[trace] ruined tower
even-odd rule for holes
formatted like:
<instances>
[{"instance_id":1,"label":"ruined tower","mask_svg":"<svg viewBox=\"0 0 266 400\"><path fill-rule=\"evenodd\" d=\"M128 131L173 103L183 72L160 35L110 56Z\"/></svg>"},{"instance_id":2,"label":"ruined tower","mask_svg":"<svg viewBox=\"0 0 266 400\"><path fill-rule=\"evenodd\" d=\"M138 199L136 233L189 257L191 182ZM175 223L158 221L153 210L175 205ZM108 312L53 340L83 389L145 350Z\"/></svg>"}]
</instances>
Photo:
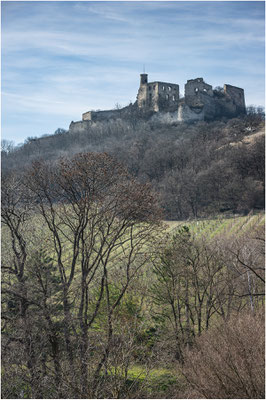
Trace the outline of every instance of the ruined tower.
<instances>
[{"instance_id":1,"label":"ruined tower","mask_svg":"<svg viewBox=\"0 0 266 400\"><path fill-rule=\"evenodd\" d=\"M146 111L154 111L156 112L166 110L177 110L178 106L179 96L179 85L171 83L157 81L148 83L148 74L140 74L140 85L137 97L137 102L139 109Z\"/></svg>"},{"instance_id":2,"label":"ruined tower","mask_svg":"<svg viewBox=\"0 0 266 400\"><path fill-rule=\"evenodd\" d=\"M198 78L194 79L189 79L185 85L185 96L183 108L186 108L187 113L190 112L192 118L191 112L195 114L195 117L194 119L198 119L196 116L200 116L200 114L202 118L211 118L215 113L215 104L213 98L213 90L212 86L204 82L203 78Z\"/></svg>"},{"instance_id":3,"label":"ruined tower","mask_svg":"<svg viewBox=\"0 0 266 400\"><path fill-rule=\"evenodd\" d=\"M140 74L140 86L144 85L148 83L148 74L144 73L142 74Z\"/></svg>"}]
</instances>

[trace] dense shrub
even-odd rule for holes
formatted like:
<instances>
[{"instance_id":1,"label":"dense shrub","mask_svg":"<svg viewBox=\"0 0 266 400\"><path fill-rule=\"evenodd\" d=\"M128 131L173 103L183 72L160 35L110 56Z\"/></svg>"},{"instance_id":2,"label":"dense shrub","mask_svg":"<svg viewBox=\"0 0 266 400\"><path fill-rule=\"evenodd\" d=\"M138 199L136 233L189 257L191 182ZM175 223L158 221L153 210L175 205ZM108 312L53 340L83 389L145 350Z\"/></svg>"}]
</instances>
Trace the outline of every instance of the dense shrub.
<instances>
[{"instance_id":1,"label":"dense shrub","mask_svg":"<svg viewBox=\"0 0 266 400\"><path fill-rule=\"evenodd\" d=\"M221 326L208 332L196 341L194 349L187 352L183 371L191 389L187 397L194 398L265 398L265 385L264 336L264 314L261 312L255 315L249 314L238 315L226 322Z\"/></svg>"}]
</instances>

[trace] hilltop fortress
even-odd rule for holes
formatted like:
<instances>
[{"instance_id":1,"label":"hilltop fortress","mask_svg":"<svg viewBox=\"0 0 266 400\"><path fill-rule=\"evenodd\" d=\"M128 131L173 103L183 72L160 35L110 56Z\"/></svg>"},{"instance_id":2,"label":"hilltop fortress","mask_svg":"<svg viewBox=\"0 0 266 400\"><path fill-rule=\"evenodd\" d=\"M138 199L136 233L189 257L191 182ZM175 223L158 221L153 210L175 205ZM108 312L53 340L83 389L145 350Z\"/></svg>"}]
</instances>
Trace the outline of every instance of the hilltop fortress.
<instances>
[{"instance_id":1,"label":"hilltop fortress","mask_svg":"<svg viewBox=\"0 0 266 400\"><path fill-rule=\"evenodd\" d=\"M119 109L100 111L89 111L82 114L82 121L75 122L71 122L69 130L73 132L78 131L85 130L88 125L97 121L103 121L121 118L122 119L143 118L155 122L168 124L180 122L190 122L202 120L212 120L224 117L232 118L246 113L244 91L243 89L227 84L222 88L213 89L212 86L204 82L203 78L189 79L185 85L184 97L180 98L179 85L166 82L148 82L148 74L144 73L140 75L140 85L135 103Z\"/></svg>"}]
</instances>

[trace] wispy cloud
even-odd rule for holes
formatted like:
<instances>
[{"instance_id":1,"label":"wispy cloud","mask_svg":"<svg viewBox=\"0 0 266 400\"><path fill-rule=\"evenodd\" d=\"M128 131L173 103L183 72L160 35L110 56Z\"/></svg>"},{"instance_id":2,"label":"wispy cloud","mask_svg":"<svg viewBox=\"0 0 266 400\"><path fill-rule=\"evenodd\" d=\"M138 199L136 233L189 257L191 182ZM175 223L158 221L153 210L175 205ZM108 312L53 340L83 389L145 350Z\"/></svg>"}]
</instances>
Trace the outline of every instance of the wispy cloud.
<instances>
[{"instance_id":1,"label":"wispy cloud","mask_svg":"<svg viewBox=\"0 0 266 400\"><path fill-rule=\"evenodd\" d=\"M138 84L138 75L145 63L151 80L164 80L176 82L182 87L186 80L201 75L213 86L229 83L242 87L246 90L247 103L261 104L264 99L263 89L264 85L264 8L262 2L138 2L53 2L10 2L2 1L2 79L3 137L14 130L14 137L20 131L22 137L27 135L32 120L32 130L40 134L55 130L58 126L62 126L61 121L80 119L81 113L91 108L112 108L115 103L125 104L135 100ZM20 123L15 130L13 121L18 121L18 114L25 122L25 129ZM35 121L42 120L42 125L34 126ZM14 109L17 115L14 119Z\"/></svg>"}]
</instances>

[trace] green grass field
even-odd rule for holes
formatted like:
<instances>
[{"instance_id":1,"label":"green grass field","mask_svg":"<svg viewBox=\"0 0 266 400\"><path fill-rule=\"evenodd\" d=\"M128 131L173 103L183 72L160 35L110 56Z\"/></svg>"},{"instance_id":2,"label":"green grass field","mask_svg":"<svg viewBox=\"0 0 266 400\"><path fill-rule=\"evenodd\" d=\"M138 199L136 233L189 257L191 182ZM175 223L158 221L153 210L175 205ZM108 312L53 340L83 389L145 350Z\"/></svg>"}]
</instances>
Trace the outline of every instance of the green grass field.
<instances>
[{"instance_id":1,"label":"green grass field","mask_svg":"<svg viewBox=\"0 0 266 400\"><path fill-rule=\"evenodd\" d=\"M185 225L190 229L190 232L198 238L203 238L207 240L210 240L214 238L225 237L240 237L243 235L248 235L254 231L257 228L264 226L265 222L265 214L261 212L256 214L249 214L246 216L218 217L211 219L201 219L189 221L164 221L169 227L170 232L174 233L181 227Z\"/></svg>"}]
</instances>

